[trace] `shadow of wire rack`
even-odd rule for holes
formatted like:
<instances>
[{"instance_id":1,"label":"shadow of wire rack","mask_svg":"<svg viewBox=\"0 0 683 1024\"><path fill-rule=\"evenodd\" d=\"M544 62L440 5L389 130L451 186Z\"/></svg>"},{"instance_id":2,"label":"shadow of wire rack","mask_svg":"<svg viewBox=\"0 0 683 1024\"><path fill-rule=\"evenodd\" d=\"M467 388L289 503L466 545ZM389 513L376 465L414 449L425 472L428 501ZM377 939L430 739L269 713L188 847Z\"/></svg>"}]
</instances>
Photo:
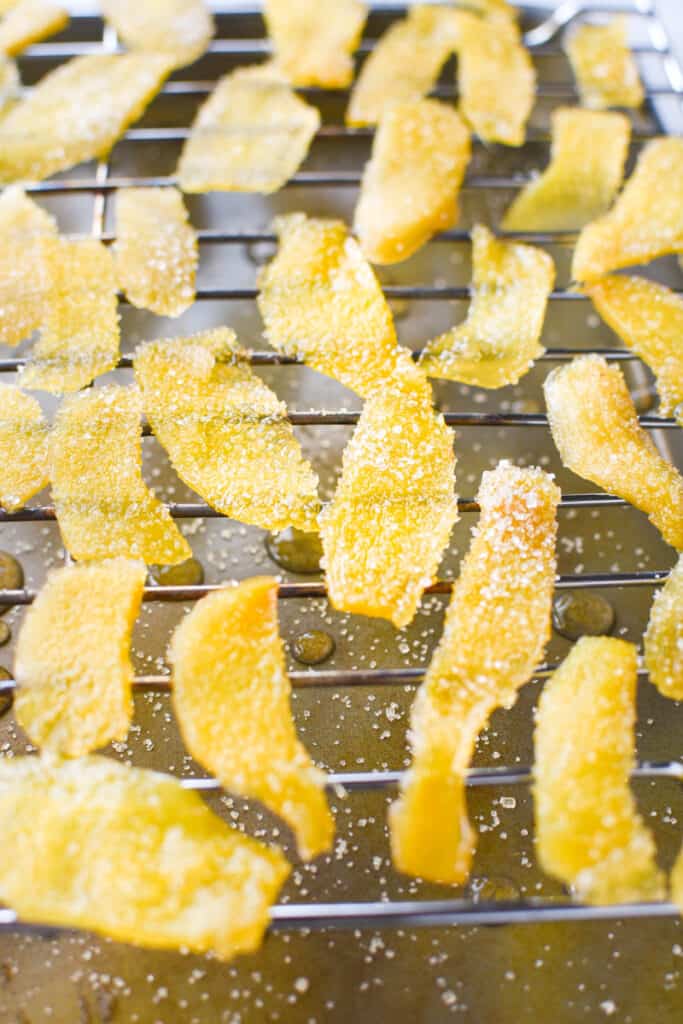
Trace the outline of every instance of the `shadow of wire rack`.
<instances>
[{"instance_id":1,"label":"shadow of wire rack","mask_svg":"<svg viewBox=\"0 0 683 1024\"><path fill-rule=\"evenodd\" d=\"M583 1021L608 1015L624 1021L680 1022L683 1013L681 924L670 903L602 908L578 906L535 866L529 782L533 709L541 680L568 650L569 642L554 634L546 661L511 712L498 713L481 741L469 780L469 810L481 833L471 884L453 892L396 875L391 868L384 824L387 805L406 762L406 721L415 686L439 636L445 600L476 513L475 495L480 473L503 457L551 468L562 487L558 589L593 589L613 603L617 635L640 641L654 588L673 562L673 554L638 511L587 486L560 466L548 434L540 388L547 369L578 351L600 351L623 366L647 427L670 459L683 463L683 451L674 424L655 416L651 377L598 319L583 297L568 289L572 234L523 236L551 251L559 271L544 334L547 354L518 386L491 393L437 381L436 399L457 432L458 478L462 514L436 584L412 626L398 634L387 624L331 612L321 579L284 571L270 560L261 531L223 520L178 482L153 438L144 440L144 473L180 520L204 569L205 582L194 587L149 585L136 638L136 721L128 741L109 753L182 776L186 785L203 790L216 811L261 837L292 843L263 810L223 794L185 754L170 713L163 656L171 628L199 596L225 579L281 571L281 626L288 641L305 628L324 628L336 639L336 652L323 669L303 670L290 658L298 728L316 759L328 768L339 833L333 853L312 866L296 865L261 952L226 966L202 958L137 950L86 935L17 926L10 911L0 911L0 1020L257 1022L363 1020L438 1021L454 1013L472 1021ZM329 495L360 404L343 387L265 349L254 301L256 269L273 253L272 216L292 210L350 219L373 133L344 128L345 91L302 90L321 110L324 120L304 168L273 197L222 195L187 198L202 250L197 304L180 319L167 322L121 303L124 359L112 378L130 382L130 352L143 337L177 335L223 323L234 325L263 376L288 403L292 419ZM477 219L495 226L516 189L548 159L550 112L577 99L558 35L533 49L540 85L526 145L518 151L475 144L458 224L404 264L380 270L402 340L414 349L465 314L470 276L468 230ZM113 192L122 185L170 184L180 147L199 104L222 73L267 54L260 14L246 9L219 16L217 36L205 58L177 74L104 163L86 165L30 189L68 233L114 239ZM640 806L655 831L664 865L669 867L681 844L681 709L661 699L644 676L639 691L639 766L633 782ZM647 138L664 131L681 132L683 78L657 14L646 2L559 6L571 20L599 18L606 9L629 13L633 43L649 99L633 120L631 163ZM49 568L64 559L49 497L40 496L28 510L0 516L0 546L22 560L27 590L0 592L0 604L13 627ZM116 39L97 18L79 17L57 39L32 47L20 61L26 86L74 54L116 49ZM383 30L404 11L398 7L372 10L359 56L361 61ZM30 749L10 714L0 722L0 748L9 755ZM664 260L648 271L680 291L683 278L676 262ZM0 369L9 381L29 348L0 351ZM522 6L525 28L540 23L549 8ZM452 65L446 68L437 92L454 98ZM11 664L11 645L0 652L0 663Z\"/></svg>"}]
</instances>

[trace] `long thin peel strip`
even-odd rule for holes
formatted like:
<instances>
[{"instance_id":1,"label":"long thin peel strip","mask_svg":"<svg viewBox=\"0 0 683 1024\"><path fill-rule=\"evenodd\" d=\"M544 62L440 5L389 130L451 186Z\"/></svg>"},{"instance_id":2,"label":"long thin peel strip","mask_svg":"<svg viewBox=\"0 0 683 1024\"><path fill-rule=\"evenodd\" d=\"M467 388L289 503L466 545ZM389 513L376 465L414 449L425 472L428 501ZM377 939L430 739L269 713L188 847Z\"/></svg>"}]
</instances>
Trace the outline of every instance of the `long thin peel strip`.
<instances>
[{"instance_id":1,"label":"long thin peel strip","mask_svg":"<svg viewBox=\"0 0 683 1024\"><path fill-rule=\"evenodd\" d=\"M20 0L0 22L0 52L10 56L18 55L30 45L59 32L68 24L69 16L66 9L48 0Z\"/></svg>"},{"instance_id":2,"label":"long thin peel strip","mask_svg":"<svg viewBox=\"0 0 683 1024\"><path fill-rule=\"evenodd\" d=\"M269 921L269 910L290 870L282 854L240 833L213 814L196 793L183 789L178 781L160 773L130 767L105 757L94 756L73 761L25 757L0 762L0 814L6 854L0 869L0 897L26 922L87 929L144 947L212 951L225 961L237 953L257 950Z\"/></svg>"},{"instance_id":3,"label":"long thin peel strip","mask_svg":"<svg viewBox=\"0 0 683 1024\"><path fill-rule=\"evenodd\" d=\"M274 47L277 63L292 84L298 86L319 86L325 88L343 88L351 83L353 76L353 64L352 55L360 39L367 15L367 6L360 0L318 0L314 4L308 0L266 0L264 7L266 26Z\"/></svg>"},{"instance_id":4,"label":"long thin peel strip","mask_svg":"<svg viewBox=\"0 0 683 1024\"><path fill-rule=\"evenodd\" d=\"M514 705L518 690L530 679L550 636L550 615L555 576L556 508L561 496L551 477L538 469L522 469L502 461L495 470L484 473L478 497L482 513L451 598L442 637L414 703L411 716L412 765L404 779L400 798L391 806L389 819L393 862L399 871L444 883L459 884L468 877L476 839L466 811L465 778L478 736L495 709Z\"/></svg>"},{"instance_id":5,"label":"long thin peel strip","mask_svg":"<svg viewBox=\"0 0 683 1024\"><path fill-rule=\"evenodd\" d=\"M630 138L630 122L625 115L613 112L597 112L568 107L555 109L551 118L551 159L548 167L519 193L503 217L502 226L506 231L537 231L574 230L580 228L608 210L621 184Z\"/></svg>"},{"instance_id":6,"label":"long thin peel strip","mask_svg":"<svg viewBox=\"0 0 683 1024\"><path fill-rule=\"evenodd\" d=\"M636 62L628 46L627 37L627 18L615 17L604 25L582 24L570 33L565 48L572 66L582 104L591 109L605 109L610 107L639 108L645 97Z\"/></svg>"},{"instance_id":7,"label":"long thin peel strip","mask_svg":"<svg viewBox=\"0 0 683 1024\"><path fill-rule=\"evenodd\" d=\"M683 700L683 559L679 559L662 588L655 594L643 643L645 664L651 681L663 695L674 700Z\"/></svg>"},{"instance_id":8,"label":"long thin peel strip","mask_svg":"<svg viewBox=\"0 0 683 1024\"><path fill-rule=\"evenodd\" d=\"M628 781L635 762L635 698L637 675L637 655L635 646L615 638L583 636L543 688L535 725L534 796L537 856L545 872L572 886L577 896L588 903L601 904L654 900L664 896L663 877L656 864L654 839L637 812Z\"/></svg>"},{"instance_id":9,"label":"long thin peel strip","mask_svg":"<svg viewBox=\"0 0 683 1024\"><path fill-rule=\"evenodd\" d=\"M371 157L365 168L354 219L354 227L365 255L372 262L384 264L405 260L422 246L432 235L453 225L458 217L457 198L471 154L470 132L454 109L436 100L423 99L413 102L394 104L383 116L374 139Z\"/></svg>"},{"instance_id":10,"label":"long thin peel strip","mask_svg":"<svg viewBox=\"0 0 683 1024\"><path fill-rule=\"evenodd\" d=\"M37 181L82 162L106 155L129 124L138 119L171 70L171 64L167 56L155 54L95 54L75 58L46 75L24 100L15 105L0 121L0 183L7 184L19 181Z\"/></svg>"},{"instance_id":11,"label":"long thin peel strip","mask_svg":"<svg viewBox=\"0 0 683 1024\"><path fill-rule=\"evenodd\" d=\"M205 52L214 33L214 25L212 15L203 0L102 0L103 14L129 50L162 53L171 57L175 66L182 66L194 62Z\"/></svg>"},{"instance_id":12,"label":"long thin peel strip","mask_svg":"<svg viewBox=\"0 0 683 1024\"><path fill-rule=\"evenodd\" d=\"M473 297L466 321L426 344L419 365L428 376L449 379L480 387L495 388L518 382L544 350L540 343L548 298L556 280L553 259L543 250L524 244L497 240L486 227L477 224L472 233L473 255Z\"/></svg>"},{"instance_id":13,"label":"long thin peel strip","mask_svg":"<svg viewBox=\"0 0 683 1024\"><path fill-rule=\"evenodd\" d=\"M180 192L174 188L130 188L118 190L116 198L117 238L114 248L117 279L132 304L161 316L177 317L191 306L195 298L195 285L198 260L198 243L196 233L192 227Z\"/></svg>"},{"instance_id":14,"label":"long thin peel strip","mask_svg":"<svg viewBox=\"0 0 683 1024\"><path fill-rule=\"evenodd\" d=\"M134 360L136 379L142 391L145 411L156 437L165 448L178 475L215 509L234 519L275 531L291 526L307 531L315 531L319 507L316 475L304 457L287 416L286 407L249 366L239 348L234 332L225 327L187 338L149 341L138 347Z\"/></svg>"},{"instance_id":15,"label":"long thin peel strip","mask_svg":"<svg viewBox=\"0 0 683 1024\"><path fill-rule=\"evenodd\" d=\"M14 675L18 688L14 705L18 721L33 743L43 750L60 756L80 757L115 740L125 740L133 715L132 691L133 668L130 657L131 632L140 607L146 576L146 567L142 562L119 558L92 565L72 565L52 572L24 617L19 634L15 657Z\"/></svg>"},{"instance_id":16,"label":"long thin peel strip","mask_svg":"<svg viewBox=\"0 0 683 1024\"><path fill-rule=\"evenodd\" d=\"M224 191L271 193L281 188L297 170L305 158L320 121L319 111L298 97L274 63L239 69L221 78L210 96L199 110L181 154L177 172L181 189L189 193Z\"/></svg>"},{"instance_id":17,"label":"long thin peel strip","mask_svg":"<svg viewBox=\"0 0 683 1024\"><path fill-rule=\"evenodd\" d=\"M4 190L0 196L0 343L13 346L30 336L43 322L45 303L45 274L42 241L46 236L56 236L57 224L53 217L35 203L16 185Z\"/></svg>"},{"instance_id":18,"label":"long thin peel strip","mask_svg":"<svg viewBox=\"0 0 683 1024\"><path fill-rule=\"evenodd\" d=\"M660 455L647 433L639 424L636 410L620 369L596 355L586 355L575 359L570 363L551 372L543 383L551 432L563 463L569 469L613 494L618 495L646 513L668 543L678 550L683 550L683 479L676 469Z\"/></svg>"},{"instance_id":19,"label":"long thin peel strip","mask_svg":"<svg viewBox=\"0 0 683 1024\"><path fill-rule=\"evenodd\" d=\"M188 751L214 774L228 790L256 798L281 817L293 828L301 857L308 860L330 848L334 833L334 823L324 793L324 774L316 768L297 737L290 706L291 685L286 673L283 647L278 632L277 601L277 580L261 576L215 593L199 601L174 632L169 654L173 669L173 704Z\"/></svg>"},{"instance_id":20,"label":"long thin peel strip","mask_svg":"<svg viewBox=\"0 0 683 1024\"><path fill-rule=\"evenodd\" d=\"M49 428L37 400L13 385L1 384L0 389L0 507L9 512L16 511L24 506L28 500L43 489L48 484L48 452L47 443Z\"/></svg>"},{"instance_id":21,"label":"long thin peel strip","mask_svg":"<svg viewBox=\"0 0 683 1024\"><path fill-rule=\"evenodd\" d=\"M41 333L19 375L19 382L23 387L60 394L77 391L89 385L96 377L114 369L119 357L119 324L117 286L112 255L102 243L94 239L70 240L48 236L41 240L41 251L44 285Z\"/></svg>"},{"instance_id":22,"label":"long thin peel strip","mask_svg":"<svg viewBox=\"0 0 683 1024\"><path fill-rule=\"evenodd\" d=\"M141 472L140 426L142 410L141 396L136 389L109 385L88 390L64 400L59 408L49 442L49 468L56 513L64 545L76 561L90 561L121 556L137 559L154 565L177 564L192 555L189 545L177 528L168 511L145 485Z\"/></svg>"}]
</instances>

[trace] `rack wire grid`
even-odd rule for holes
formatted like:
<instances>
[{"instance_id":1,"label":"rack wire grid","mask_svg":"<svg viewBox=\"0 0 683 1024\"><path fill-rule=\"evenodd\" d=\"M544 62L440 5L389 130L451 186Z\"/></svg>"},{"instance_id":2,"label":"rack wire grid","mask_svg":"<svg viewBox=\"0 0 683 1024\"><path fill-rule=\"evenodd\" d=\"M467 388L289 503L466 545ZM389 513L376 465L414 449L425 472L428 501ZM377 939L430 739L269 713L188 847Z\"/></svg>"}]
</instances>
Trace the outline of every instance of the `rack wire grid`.
<instances>
[{"instance_id":1,"label":"rack wire grid","mask_svg":"<svg viewBox=\"0 0 683 1024\"><path fill-rule=\"evenodd\" d=\"M164 653L170 630L192 603L227 579L279 571L282 631L288 642L304 629L323 628L336 639L336 651L323 669L290 665L297 722L312 755L326 767L339 833L332 855L311 866L299 865L272 916L272 933L260 954L227 967L199 958L135 951L87 936L20 928L12 911L0 909L0 1015L2 1020L96 1019L231 1021L364 1019L437 1020L450 1011L478 1020L583 1020L624 1010L623 1020L679 1021L683 1004L676 958L682 954L678 913L670 902L604 907L579 906L535 865L529 789L533 711L539 684L567 652L570 642L555 634L547 658L512 711L496 713L467 779L470 812L481 833L472 880L454 892L393 874L385 831L385 811L408 759L405 732L409 707L439 633L443 610L478 507L473 497L460 498L461 517L441 570L412 626L398 633L385 623L346 616L330 610L321 578L302 576L273 564L261 531L224 520L177 481L155 440L145 430L144 471L189 536L205 580L191 585L150 580L136 637L136 720L129 739L111 753L180 775L185 786L204 791L214 808L254 834L292 844L263 809L226 796L185 754L170 713ZM549 438L540 387L548 368L584 350L623 364L642 419L667 457L680 462L683 453L673 420L656 417L651 375L598 320L586 298L568 287L574 233L516 234L549 250L559 268L544 334L547 352L520 385L494 393L435 381L436 400L457 432L458 490L473 495L482 471L504 456L550 468L562 486L558 590L594 590L613 604L616 635L640 640L653 593L674 558L641 513L563 470ZM300 91L321 109L323 121L305 166L275 197L216 195L187 198L201 253L196 306L177 321L165 321L121 303L124 352L113 379L130 380L131 351L143 337L178 335L228 322L251 351L251 361L288 404L291 419L329 494L359 408L356 396L289 359L264 349L255 305L257 268L274 252L273 215L291 210L350 219L373 132L343 125L348 90L305 89ZM537 104L521 151L476 144L463 190L461 221L403 264L379 270L403 342L414 348L465 315L470 275L468 230L477 219L496 227L513 194L548 158L550 111L578 101L558 32L530 35L539 80ZM220 75L269 53L260 14L246 9L217 17L217 34L204 59L172 76L139 123L128 130L107 161L83 166L27 189L56 215L64 233L115 240L114 193L118 187L174 184L173 169L193 115ZM649 137L682 127L683 79L662 23L648 0L612 5L561 4L556 26L626 12L649 100L633 120L630 166ZM680 844L680 710L642 678L639 695L639 762L633 778L638 800L655 830L664 864L670 865ZM0 607L12 627L51 567L63 560L53 505L40 500L15 514L0 512L0 544L23 562L27 588L0 591ZM19 61L25 86L73 55L118 50L117 36L96 17L79 17L56 39L30 48ZM372 10L358 57L362 61L386 26L406 12L398 7ZM0 748L9 755L31 749L9 713L0 726ZM676 262L664 260L651 272L680 291L683 280ZM27 345L0 358L6 379L23 364ZM525 28L543 23L551 11L522 5ZM447 66L435 94L455 98L453 67ZM8 671L0 692L11 693L14 685ZM652 971L625 970L634 960Z\"/></svg>"}]
</instances>

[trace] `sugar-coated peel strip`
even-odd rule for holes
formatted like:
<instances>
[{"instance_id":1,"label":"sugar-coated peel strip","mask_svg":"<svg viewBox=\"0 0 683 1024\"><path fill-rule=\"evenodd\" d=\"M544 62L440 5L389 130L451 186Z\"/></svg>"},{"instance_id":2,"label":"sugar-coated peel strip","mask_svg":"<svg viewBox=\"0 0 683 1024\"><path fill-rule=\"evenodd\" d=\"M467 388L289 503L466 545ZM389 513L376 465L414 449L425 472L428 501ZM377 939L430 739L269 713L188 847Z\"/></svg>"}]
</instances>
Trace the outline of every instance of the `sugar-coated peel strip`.
<instances>
[{"instance_id":1,"label":"sugar-coated peel strip","mask_svg":"<svg viewBox=\"0 0 683 1024\"><path fill-rule=\"evenodd\" d=\"M239 833L211 811L198 794L184 789L176 779L160 773L131 767L106 757L92 756L77 760L18 757L0 762L0 815L5 853L0 868L0 898L26 922L91 930L117 940L151 948L187 949L197 953L212 951L222 960L258 949L269 921L269 910L290 870L281 852Z\"/></svg>"},{"instance_id":2,"label":"sugar-coated peel strip","mask_svg":"<svg viewBox=\"0 0 683 1024\"><path fill-rule=\"evenodd\" d=\"M16 56L32 44L59 32L68 24L69 19L68 10L49 0L20 0L0 22L0 52L10 56Z\"/></svg>"},{"instance_id":3,"label":"sugar-coated peel strip","mask_svg":"<svg viewBox=\"0 0 683 1024\"><path fill-rule=\"evenodd\" d=\"M565 46L575 77L582 104L588 108L601 109L612 107L639 108L645 97L636 62L627 44L627 18L615 17L604 25L582 24L571 31Z\"/></svg>"},{"instance_id":4,"label":"sugar-coated peel strip","mask_svg":"<svg viewBox=\"0 0 683 1024\"><path fill-rule=\"evenodd\" d=\"M572 278L577 281L593 280L615 269L646 263L665 254L683 251L683 138L667 137L650 141L641 152L634 171L609 213L583 228L573 255Z\"/></svg>"},{"instance_id":5,"label":"sugar-coated peel strip","mask_svg":"<svg viewBox=\"0 0 683 1024\"><path fill-rule=\"evenodd\" d=\"M630 121L625 115L614 112L598 112L577 108L563 107L554 111L551 117L551 163L541 175L523 188L506 212L501 225L507 231L568 231L580 228L607 210L621 185L630 138Z\"/></svg>"},{"instance_id":6,"label":"sugar-coated peel strip","mask_svg":"<svg viewBox=\"0 0 683 1024\"><path fill-rule=\"evenodd\" d=\"M128 733L133 714L132 686L133 668L130 657L131 632L140 607L147 569L143 562L120 558L89 565L72 565L53 571L27 611L19 633L15 657L14 676L18 687L14 706L18 721L33 743L44 751L67 757L81 757L115 740L123 741Z\"/></svg>"},{"instance_id":7,"label":"sugar-coated peel strip","mask_svg":"<svg viewBox=\"0 0 683 1024\"><path fill-rule=\"evenodd\" d=\"M556 508L561 496L551 477L539 469L520 469L505 461L484 475L479 490L480 518L452 594L441 639L413 705L411 717L412 765L404 778L400 798L391 806L389 818L393 862L399 871L439 882L458 885L468 877L477 837L466 815L465 778L478 736L495 708L513 706L519 689L531 678L550 636L550 617L556 567Z\"/></svg>"},{"instance_id":8,"label":"sugar-coated peel strip","mask_svg":"<svg viewBox=\"0 0 683 1024\"><path fill-rule=\"evenodd\" d=\"M142 477L140 435L142 400L136 389L107 384L65 399L58 410L49 441L49 470L58 522L65 547L76 561L91 561L120 556L143 560L147 564L177 564L192 555L189 545L177 528L169 512L148 489Z\"/></svg>"},{"instance_id":9,"label":"sugar-coated peel strip","mask_svg":"<svg viewBox=\"0 0 683 1024\"><path fill-rule=\"evenodd\" d=\"M628 782L635 763L635 699L637 676L636 646L616 638L583 636L543 688L535 725L534 797L537 855L544 871L571 886L580 900L597 905L654 900L664 896L663 876L657 866L654 839L639 814Z\"/></svg>"},{"instance_id":10,"label":"sugar-coated peel strip","mask_svg":"<svg viewBox=\"0 0 683 1024\"><path fill-rule=\"evenodd\" d=\"M670 415L674 408L683 401L683 299L664 285L644 278L615 275L601 278L585 286L583 290L589 296L600 315L622 340L631 349L649 366L656 375L661 415Z\"/></svg>"},{"instance_id":11,"label":"sugar-coated peel strip","mask_svg":"<svg viewBox=\"0 0 683 1024\"><path fill-rule=\"evenodd\" d=\"M412 621L425 588L432 583L458 513L454 491L455 475L454 436L422 388L403 390L389 382L366 401L354 433L343 454L342 471L332 502L321 512L320 527L329 600L337 610L387 619L400 629Z\"/></svg>"},{"instance_id":12,"label":"sugar-coated peel strip","mask_svg":"<svg viewBox=\"0 0 683 1024\"><path fill-rule=\"evenodd\" d=\"M41 254L44 280L43 307L40 336L19 376L19 383L24 387L60 394L77 391L88 385L97 377L113 369L119 359L119 326L117 285L112 254L102 243L94 239L70 240L59 237L46 237L41 240Z\"/></svg>"},{"instance_id":13,"label":"sugar-coated peel strip","mask_svg":"<svg viewBox=\"0 0 683 1024\"><path fill-rule=\"evenodd\" d=\"M116 197L117 235L114 251L118 281L132 304L161 316L177 317L190 307L195 298L195 285L198 260L198 243L196 233L192 227L180 192L174 188L128 188L118 190Z\"/></svg>"},{"instance_id":14,"label":"sugar-coated peel strip","mask_svg":"<svg viewBox=\"0 0 683 1024\"><path fill-rule=\"evenodd\" d=\"M106 155L129 124L138 119L172 68L169 58L158 54L99 54L77 57L47 74L27 97L13 107L0 121L0 184L7 184L19 181L36 181L85 161Z\"/></svg>"},{"instance_id":15,"label":"sugar-coated peel strip","mask_svg":"<svg viewBox=\"0 0 683 1024\"><path fill-rule=\"evenodd\" d=\"M663 695L675 700L683 700L683 557L671 571L663 587L655 594L644 639L644 660L651 681Z\"/></svg>"},{"instance_id":16,"label":"sugar-coated peel strip","mask_svg":"<svg viewBox=\"0 0 683 1024\"><path fill-rule=\"evenodd\" d=\"M296 94L274 63L238 69L220 79L210 96L199 110L181 154L177 172L181 189L188 193L223 191L270 193L277 191L291 178L306 157L311 142L320 124L320 112Z\"/></svg>"},{"instance_id":17,"label":"sugar-coated peel strip","mask_svg":"<svg viewBox=\"0 0 683 1024\"><path fill-rule=\"evenodd\" d=\"M0 196L0 343L13 346L30 336L42 323L45 309L45 274L42 241L46 236L56 236L58 224L50 214L35 203L16 185L4 190Z\"/></svg>"},{"instance_id":18,"label":"sugar-coated peel strip","mask_svg":"<svg viewBox=\"0 0 683 1024\"><path fill-rule=\"evenodd\" d=\"M304 457L287 416L286 406L250 368L232 330L223 328L186 338L150 341L138 347L135 356L135 377L142 391L145 411L156 437L165 448L178 475L215 509L234 519L271 530L293 526L305 531L315 531L320 504L317 492L317 476Z\"/></svg>"},{"instance_id":19,"label":"sugar-coated peel strip","mask_svg":"<svg viewBox=\"0 0 683 1024\"><path fill-rule=\"evenodd\" d=\"M103 14L129 50L162 53L170 56L176 66L188 65L198 59L206 50L214 33L214 25L212 15L203 0L103 0L102 5Z\"/></svg>"},{"instance_id":20,"label":"sugar-coated peel strip","mask_svg":"<svg viewBox=\"0 0 683 1024\"><path fill-rule=\"evenodd\" d=\"M419 365L429 376L454 380L480 387L495 388L516 383L544 351L540 343L548 297L554 285L555 269L552 258L543 250L524 244L497 240L485 226L477 225L472 232L473 254L473 297L466 321L426 344Z\"/></svg>"},{"instance_id":21,"label":"sugar-coated peel strip","mask_svg":"<svg viewBox=\"0 0 683 1024\"><path fill-rule=\"evenodd\" d=\"M21 86L18 70L15 62L0 55L0 114L4 113L9 106L19 99Z\"/></svg>"},{"instance_id":22,"label":"sugar-coated peel strip","mask_svg":"<svg viewBox=\"0 0 683 1024\"><path fill-rule=\"evenodd\" d=\"M471 152L470 133L457 112L447 105L431 99L393 105L383 116L376 133L371 156L365 168L354 219L354 227L366 257L374 263L387 264L405 260L422 246L433 235L454 225L458 215L457 199Z\"/></svg>"},{"instance_id":23,"label":"sugar-coated peel strip","mask_svg":"<svg viewBox=\"0 0 683 1024\"><path fill-rule=\"evenodd\" d=\"M203 598L176 628L169 651L173 672L173 705L189 753L215 775L226 789L257 799L291 825L301 857L309 860L330 848L334 834L334 821L326 801L323 773L316 768L296 734L290 706L291 686L286 673L283 645L278 632L277 597L278 583L273 577L257 577Z\"/></svg>"},{"instance_id":24,"label":"sugar-coated peel strip","mask_svg":"<svg viewBox=\"0 0 683 1024\"><path fill-rule=\"evenodd\" d=\"M315 4L307 0L266 0L264 7L266 26L274 47L277 62L290 82L298 87L317 86L328 88L343 88L351 83L353 76L353 64L352 55L360 39L367 15L367 6L360 0L316 0Z\"/></svg>"},{"instance_id":25,"label":"sugar-coated peel strip","mask_svg":"<svg viewBox=\"0 0 683 1024\"><path fill-rule=\"evenodd\" d=\"M602 357L592 354L576 358L570 363L551 372L543 383L551 432L564 465L578 475L595 483L606 491L621 497L646 513L668 543L678 550L683 550L683 479L676 469L660 455L647 433L639 424L636 410L619 366L608 364Z\"/></svg>"},{"instance_id":26,"label":"sugar-coated peel strip","mask_svg":"<svg viewBox=\"0 0 683 1024\"><path fill-rule=\"evenodd\" d=\"M421 387L426 397L431 397L431 389L425 377L415 365L408 350L398 345L392 314L375 275L343 221L308 218L301 212L278 217L273 224L280 244L276 256L260 273L258 306L264 321L266 339L278 352L303 359L310 367L335 379L364 398L385 386L389 378L400 379L414 388Z\"/></svg>"},{"instance_id":27,"label":"sugar-coated peel strip","mask_svg":"<svg viewBox=\"0 0 683 1024\"><path fill-rule=\"evenodd\" d=\"M28 500L43 489L48 484L48 426L38 401L15 386L2 384L0 388L0 507L11 513L23 507Z\"/></svg>"}]
</instances>

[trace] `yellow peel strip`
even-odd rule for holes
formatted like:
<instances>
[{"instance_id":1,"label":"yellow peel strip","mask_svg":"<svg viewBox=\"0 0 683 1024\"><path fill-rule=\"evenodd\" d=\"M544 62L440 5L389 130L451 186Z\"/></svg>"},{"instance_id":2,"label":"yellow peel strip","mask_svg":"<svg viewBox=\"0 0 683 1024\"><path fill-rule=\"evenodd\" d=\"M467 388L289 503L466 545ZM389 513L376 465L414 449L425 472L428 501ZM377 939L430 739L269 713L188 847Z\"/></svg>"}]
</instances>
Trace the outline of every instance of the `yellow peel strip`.
<instances>
[{"instance_id":1,"label":"yellow peel strip","mask_svg":"<svg viewBox=\"0 0 683 1024\"><path fill-rule=\"evenodd\" d=\"M352 55L361 37L367 14L367 6L359 0L316 0L315 4L308 0L265 0L264 15L269 36L272 40L278 65L291 83L297 86L318 86L326 88L342 88L349 85L353 77L353 64Z\"/></svg>"},{"instance_id":2,"label":"yellow peel strip","mask_svg":"<svg viewBox=\"0 0 683 1024\"><path fill-rule=\"evenodd\" d=\"M683 700L683 559L679 559L661 590L655 594L644 639L644 652L645 664L651 681L663 695L675 700Z\"/></svg>"},{"instance_id":3,"label":"yellow peel strip","mask_svg":"<svg viewBox=\"0 0 683 1024\"><path fill-rule=\"evenodd\" d=\"M66 9L47 0L20 0L0 22L0 52L10 56L16 56L32 44L59 32L68 24L69 16Z\"/></svg>"},{"instance_id":4,"label":"yellow peel strip","mask_svg":"<svg viewBox=\"0 0 683 1024\"><path fill-rule=\"evenodd\" d=\"M30 336L42 323L44 314L45 276L42 241L45 236L56 236L57 226L54 218L34 202L19 187L13 186L4 190L0 196L0 343L13 346Z\"/></svg>"},{"instance_id":5,"label":"yellow peel strip","mask_svg":"<svg viewBox=\"0 0 683 1024\"><path fill-rule=\"evenodd\" d=\"M581 24L571 32L565 47L575 76L582 104L593 109L603 109L611 107L639 108L645 97L636 62L627 44L627 18L615 17L605 25Z\"/></svg>"},{"instance_id":6,"label":"yellow peel strip","mask_svg":"<svg viewBox=\"0 0 683 1024\"><path fill-rule=\"evenodd\" d=\"M112 25L127 48L133 51L162 53L171 57L176 67L193 63L205 52L214 33L213 18L204 0L102 0L103 13L108 22Z\"/></svg>"},{"instance_id":7,"label":"yellow peel strip","mask_svg":"<svg viewBox=\"0 0 683 1024\"><path fill-rule=\"evenodd\" d=\"M48 427L39 404L33 397L25 394L14 386L2 384L0 388L0 507L10 512L16 511L24 506L29 499L44 488L48 481L48 454L47 449Z\"/></svg>"}]
</instances>

